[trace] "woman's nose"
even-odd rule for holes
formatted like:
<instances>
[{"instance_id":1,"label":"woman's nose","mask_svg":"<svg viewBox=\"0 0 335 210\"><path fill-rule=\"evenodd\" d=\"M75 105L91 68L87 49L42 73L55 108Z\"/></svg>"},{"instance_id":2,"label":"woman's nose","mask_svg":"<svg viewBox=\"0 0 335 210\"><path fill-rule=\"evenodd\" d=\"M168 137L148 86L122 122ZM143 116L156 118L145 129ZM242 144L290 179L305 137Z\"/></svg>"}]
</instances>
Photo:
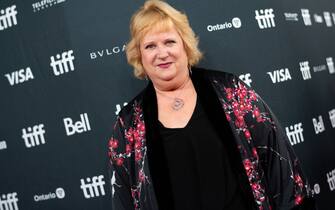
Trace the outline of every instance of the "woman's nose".
<instances>
[{"instance_id":1,"label":"woman's nose","mask_svg":"<svg viewBox=\"0 0 335 210\"><path fill-rule=\"evenodd\" d=\"M161 59L163 59L167 57L168 57L169 53L168 54L168 49L165 47L159 47L158 49L158 53L157 57Z\"/></svg>"}]
</instances>

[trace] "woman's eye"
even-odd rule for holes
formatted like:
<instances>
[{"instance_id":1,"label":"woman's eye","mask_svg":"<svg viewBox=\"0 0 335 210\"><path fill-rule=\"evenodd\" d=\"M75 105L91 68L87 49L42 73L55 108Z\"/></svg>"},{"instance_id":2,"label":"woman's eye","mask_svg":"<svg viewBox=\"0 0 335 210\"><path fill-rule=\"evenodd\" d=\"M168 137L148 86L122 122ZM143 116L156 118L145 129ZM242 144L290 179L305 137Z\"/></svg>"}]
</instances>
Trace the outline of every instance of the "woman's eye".
<instances>
[{"instance_id":1,"label":"woman's eye","mask_svg":"<svg viewBox=\"0 0 335 210\"><path fill-rule=\"evenodd\" d=\"M171 45L175 43L177 43L173 40L169 40L165 43L168 45Z\"/></svg>"},{"instance_id":2,"label":"woman's eye","mask_svg":"<svg viewBox=\"0 0 335 210\"><path fill-rule=\"evenodd\" d=\"M154 47L154 45L152 44L145 46L145 49L153 49Z\"/></svg>"}]
</instances>

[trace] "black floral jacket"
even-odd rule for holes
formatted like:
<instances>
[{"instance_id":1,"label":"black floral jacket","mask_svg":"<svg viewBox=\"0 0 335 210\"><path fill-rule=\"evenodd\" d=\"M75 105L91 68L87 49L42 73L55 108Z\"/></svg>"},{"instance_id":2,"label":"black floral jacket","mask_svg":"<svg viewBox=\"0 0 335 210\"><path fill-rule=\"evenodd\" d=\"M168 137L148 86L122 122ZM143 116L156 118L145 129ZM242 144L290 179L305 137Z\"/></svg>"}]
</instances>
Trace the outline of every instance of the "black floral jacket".
<instances>
[{"instance_id":1,"label":"black floral jacket","mask_svg":"<svg viewBox=\"0 0 335 210\"><path fill-rule=\"evenodd\" d=\"M257 93L247 86L234 75L227 73L196 68L192 68L192 80L200 98L205 99L208 105L219 108L210 109L213 115L219 116L221 125L227 124L232 141L230 145L230 154L233 158L236 171L239 175L239 183L250 203L250 209L266 210L289 209L315 209L311 191L307 179L303 174L298 160L291 147L285 133L280 126L273 113ZM159 135L157 131L157 104L155 92L150 82L145 89L121 110L113 129L113 133L108 142L110 165L112 204L114 210L152 210L171 209L168 204L162 205L164 195L159 195L155 193L156 186L165 183L160 181L165 177L155 177L155 170L165 170L164 165L158 160L152 157L159 153Z\"/></svg>"}]
</instances>

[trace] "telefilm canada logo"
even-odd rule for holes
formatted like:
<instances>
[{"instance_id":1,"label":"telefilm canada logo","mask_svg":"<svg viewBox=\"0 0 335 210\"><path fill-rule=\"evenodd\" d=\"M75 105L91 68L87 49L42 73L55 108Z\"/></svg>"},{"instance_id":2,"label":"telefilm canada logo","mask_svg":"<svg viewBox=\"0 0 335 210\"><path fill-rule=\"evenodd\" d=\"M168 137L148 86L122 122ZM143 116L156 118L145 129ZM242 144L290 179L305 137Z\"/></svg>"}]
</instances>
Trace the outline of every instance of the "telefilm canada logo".
<instances>
[{"instance_id":1,"label":"telefilm canada logo","mask_svg":"<svg viewBox=\"0 0 335 210\"><path fill-rule=\"evenodd\" d=\"M285 127L286 134L292 146L304 142L304 138L303 133L302 123L301 122L299 123Z\"/></svg>"},{"instance_id":2,"label":"telefilm canada logo","mask_svg":"<svg viewBox=\"0 0 335 210\"><path fill-rule=\"evenodd\" d=\"M18 12L16 10L16 5L12 5L4 9L0 9L0 31L1 31L14 26L18 24L17 20L17 16Z\"/></svg>"},{"instance_id":3,"label":"telefilm canada logo","mask_svg":"<svg viewBox=\"0 0 335 210\"><path fill-rule=\"evenodd\" d=\"M34 79L34 76L32 72L30 67L26 67L28 68L25 68L5 74L6 79L7 78L10 85L11 86L13 86L30 80Z\"/></svg>"},{"instance_id":4,"label":"telefilm canada logo","mask_svg":"<svg viewBox=\"0 0 335 210\"><path fill-rule=\"evenodd\" d=\"M269 9L265 9L255 10L255 18L257 21L259 28L262 29L274 28L276 26L274 18L275 18L274 11L272 8L267 8Z\"/></svg>"},{"instance_id":5,"label":"telefilm canada logo","mask_svg":"<svg viewBox=\"0 0 335 210\"><path fill-rule=\"evenodd\" d=\"M82 189L84 197L87 199L103 196L105 195L105 191L104 186L106 184L104 180L104 176L102 175L98 175L100 176L96 176L84 178L80 179L80 184L81 182L80 188Z\"/></svg>"},{"instance_id":6,"label":"telefilm canada logo","mask_svg":"<svg viewBox=\"0 0 335 210\"><path fill-rule=\"evenodd\" d=\"M299 20L298 16L299 17L298 13L285 12L284 15L286 21L290 21L295 22L299 21Z\"/></svg>"},{"instance_id":7,"label":"telefilm canada logo","mask_svg":"<svg viewBox=\"0 0 335 210\"><path fill-rule=\"evenodd\" d=\"M212 25L207 25L207 31L212 32L222 30L236 28L234 29L238 29L242 27L242 23L240 18L238 17L233 17L231 21L227 21L223 23L220 23Z\"/></svg>"},{"instance_id":8,"label":"telefilm canada logo","mask_svg":"<svg viewBox=\"0 0 335 210\"><path fill-rule=\"evenodd\" d=\"M0 197L0 209L3 210L19 210L18 203L19 200L17 196L17 192L11 192L13 193L2 194Z\"/></svg>"},{"instance_id":9,"label":"telefilm canada logo","mask_svg":"<svg viewBox=\"0 0 335 210\"><path fill-rule=\"evenodd\" d=\"M67 0L42 0L37 2L36 2L32 4L33 12L38 12L42 10L46 9L58 4L63 3Z\"/></svg>"},{"instance_id":10,"label":"telefilm canada logo","mask_svg":"<svg viewBox=\"0 0 335 210\"><path fill-rule=\"evenodd\" d=\"M62 188L57 188L54 192L50 192L46 194L34 195L34 201L37 202L49 200L54 199L63 199L65 196L65 190Z\"/></svg>"}]
</instances>

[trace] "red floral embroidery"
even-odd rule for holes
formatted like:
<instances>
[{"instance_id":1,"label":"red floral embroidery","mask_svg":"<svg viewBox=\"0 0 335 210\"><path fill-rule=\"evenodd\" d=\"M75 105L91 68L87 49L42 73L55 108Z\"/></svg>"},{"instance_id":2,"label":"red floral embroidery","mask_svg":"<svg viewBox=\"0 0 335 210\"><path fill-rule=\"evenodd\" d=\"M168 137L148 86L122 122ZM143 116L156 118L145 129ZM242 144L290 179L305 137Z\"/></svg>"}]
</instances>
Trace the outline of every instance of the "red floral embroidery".
<instances>
[{"instance_id":1,"label":"red floral embroidery","mask_svg":"<svg viewBox=\"0 0 335 210\"><path fill-rule=\"evenodd\" d=\"M261 123L267 121L273 124L267 113L262 113L257 106L258 98L257 94L252 90L248 90L248 88L243 84L234 80L233 83L233 87L220 87L219 89L223 90L224 95L221 99L227 120L234 125L236 130L238 134L240 134L241 139L246 139L251 149L251 156L247 155L250 154L246 151L249 149L245 147L244 144L238 145L243 158L244 158L243 163L254 197L259 209L263 209L266 205L267 200L264 186L262 185L261 178L259 174L259 158L256 149L251 142L252 140L252 134L251 130L254 125L246 125L246 117L251 116L257 123ZM219 82L215 82L216 84L220 86Z\"/></svg>"},{"instance_id":2,"label":"red floral embroidery","mask_svg":"<svg viewBox=\"0 0 335 210\"><path fill-rule=\"evenodd\" d=\"M110 139L108 144L109 148L109 156L113 164L117 165L117 166L126 168L125 164L125 160L130 158L133 154L136 163L137 175L137 179L136 186L131 186L131 194L133 199L134 205L135 210L140 210L140 198L142 186L148 179L144 172L144 159L146 154L147 148L145 142L145 126L143 118L143 114L141 108L136 102L134 105L134 115L133 126L128 128L124 132L125 137L127 141L125 146L124 151L118 151L122 149L120 149L119 141L117 139L113 138ZM121 127L125 127L122 118L117 119L120 123Z\"/></svg>"}]
</instances>

